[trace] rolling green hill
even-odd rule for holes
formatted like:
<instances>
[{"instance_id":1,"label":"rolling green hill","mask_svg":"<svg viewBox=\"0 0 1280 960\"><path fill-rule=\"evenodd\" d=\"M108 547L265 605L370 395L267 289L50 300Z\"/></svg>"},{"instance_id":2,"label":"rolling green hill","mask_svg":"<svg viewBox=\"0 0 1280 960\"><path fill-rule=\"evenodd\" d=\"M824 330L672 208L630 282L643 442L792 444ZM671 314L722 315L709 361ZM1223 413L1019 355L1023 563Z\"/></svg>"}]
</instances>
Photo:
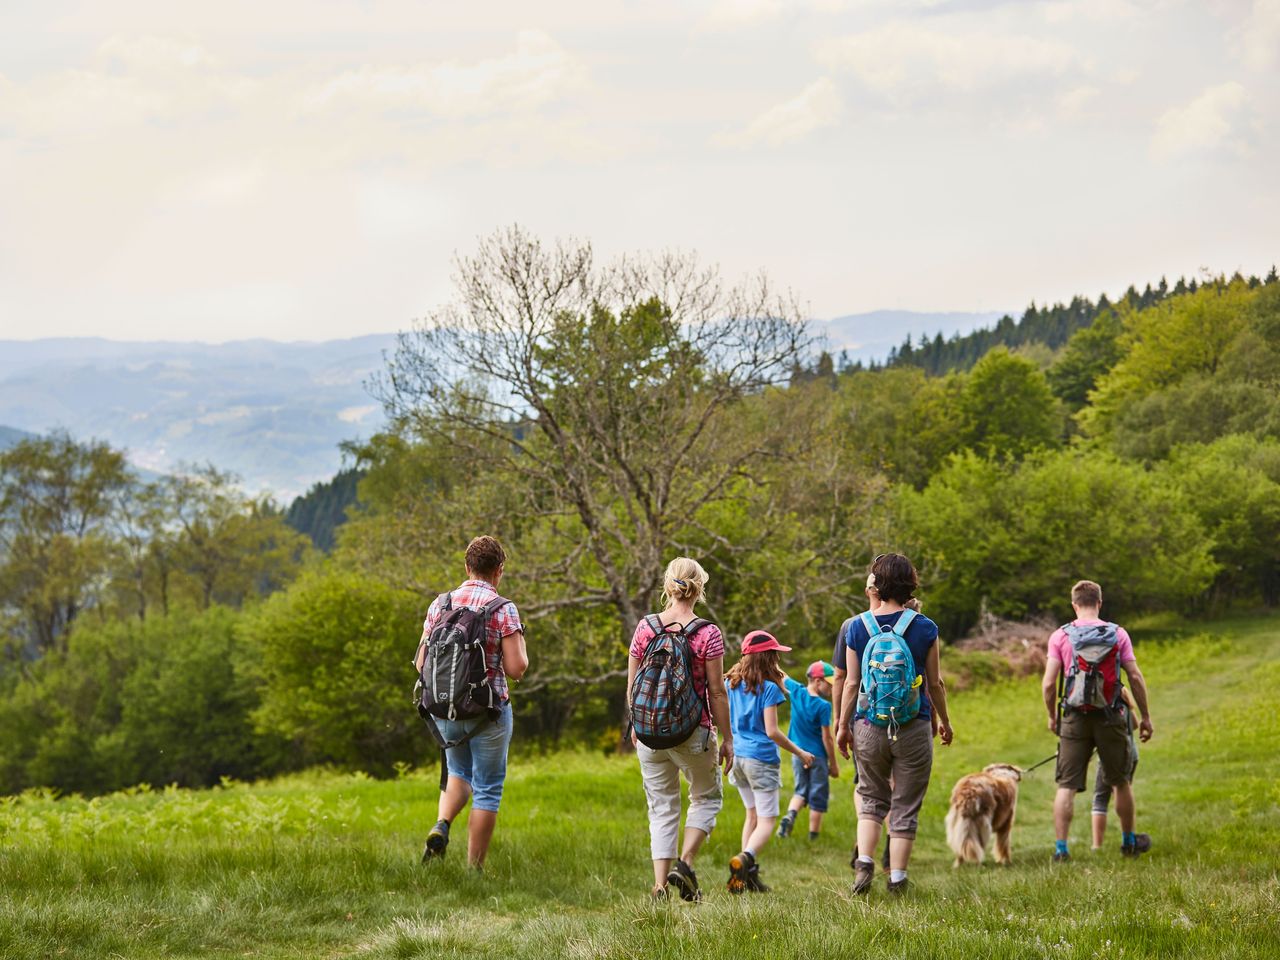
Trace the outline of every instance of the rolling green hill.
<instances>
[{"instance_id":1,"label":"rolling green hill","mask_svg":"<svg viewBox=\"0 0 1280 960\"><path fill-rule=\"evenodd\" d=\"M697 865L708 897L701 906L650 903L644 802L634 758L579 752L526 757L513 766L492 855L483 876L465 870L456 849L442 863L421 866L417 854L435 811L435 777L429 769L387 781L319 772L252 786L231 783L209 792L139 789L88 801L33 792L0 802L0 949L1 957L552 957L998 957L1003 958L1274 957L1279 929L1276 849L1280 849L1280 630L1273 620L1240 618L1170 632L1137 631L1138 653L1151 686L1156 738L1144 747L1137 781L1140 827L1155 836L1154 851L1137 862L1120 858L1116 832L1103 853L1089 854L1085 797L1077 807L1072 864L1049 863L1051 776L1047 767L1023 781L1011 868L951 869L941 827L950 788L957 777L998 759L1028 764L1051 752L1034 677L954 696L955 746L939 750L911 873L915 888L902 900L887 898L880 877L868 900L847 895L853 816L848 778L834 782L833 809L821 840L772 841L761 862L774 894L734 899L723 890L725 861L735 851L743 810L729 787L721 821Z\"/></svg>"}]
</instances>

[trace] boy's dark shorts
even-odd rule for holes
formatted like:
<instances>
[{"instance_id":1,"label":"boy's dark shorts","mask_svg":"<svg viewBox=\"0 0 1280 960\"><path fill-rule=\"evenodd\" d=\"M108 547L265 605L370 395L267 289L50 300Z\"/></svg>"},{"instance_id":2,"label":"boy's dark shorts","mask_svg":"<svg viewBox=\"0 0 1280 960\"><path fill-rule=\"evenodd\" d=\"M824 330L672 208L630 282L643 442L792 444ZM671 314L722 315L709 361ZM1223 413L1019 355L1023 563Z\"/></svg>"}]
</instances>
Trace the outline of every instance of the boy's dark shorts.
<instances>
[{"instance_id":1,"label":"boy's dark shorts","mask_svg":"<svg viewBox=\"0 0 1280 960\"><path fill-rule=\"evenodd\" d=\"M793 757L793 770L795 777L794 794L804 799L811 810L820 813L826 813L829 805L829 770L826 758L815 755L813 765L806 771L798 757Z\"/></svg>"},{"instance_id":2,"label":"boy's dark shorts","mask_svg":"<svg viewBox=\"0 0 1280 960\"><path fill-rule=\"evenodd\" d=\"M1072 711L1062 716L1059 727L1060 745L1055 777L1058 786L1080 792L1086 790L1088 765L1095 750L1107 781L1113 784L1128 782L1130 760L1128 730L1121 716L1108 722L1107 714L1101 711L1082 712Z\"/></svg>"}]
</instances>

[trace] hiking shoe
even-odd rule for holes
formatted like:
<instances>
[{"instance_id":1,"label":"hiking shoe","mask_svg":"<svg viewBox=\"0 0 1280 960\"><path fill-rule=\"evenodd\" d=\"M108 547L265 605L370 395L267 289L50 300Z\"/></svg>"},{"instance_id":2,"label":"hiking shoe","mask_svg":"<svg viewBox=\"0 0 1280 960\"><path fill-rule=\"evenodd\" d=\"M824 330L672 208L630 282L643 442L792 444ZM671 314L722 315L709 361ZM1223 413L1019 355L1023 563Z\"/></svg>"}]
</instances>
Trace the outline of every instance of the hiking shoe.
<instances>
[{"instance_id":1,"label":"hiking shoe","mask_svg":"<svg viewBox=\"0 0 1280 960\"><path fill-rule=\"evenodd\" d=\"M854 882L850 891L855 895L866 894L871 887L875 868L875 863L863 860L854 860Z\"/></svg>"},{"instance_id":2,"label":"hiking shoe","mask_svg":"<svg viewBox=\"0 0 1280 960\"><path fill-rule=\"evenodd\" d=\"M1134 857L1149 851L1152 845L1151 837L1147 834L1143 833L1135 834L1135 842L1132 844L1126 844L1122 843L1121 850L1122 855Z\"/></svg>"},{"instance_id":3,"label":"hiking shoe","mask_svg":"<svg viewBox=\"0 0 1280 960\"><path fill-rule=\"evenodd\" d=\"M781 817L777 832L778 837L784 839L790 836L795 822L794 818L789 815Z\"/></svg>"},{"instance_id":4,"label":"hiking shoe","mask_svg":"<svg viewBox=\"0 0 1280 960\"><path fill-rule=\"evenodd\" d=\"M1055 863L1068 862L1071 858L1070 853L1068 852L1055 851L1052 857L1052 861Z\"/></svg>"},{"instance_id":5,"label":"hiking shoe","mask_svg":"<svg viewBox=\"0 0 1280 960\"><path fill-rule=\"evenodd\" d=\"M811 842L817 841L819 839L820 833L816 831L810 831L808 836Z\"/></svg>"},{"instance_id":6,"label":"hiking shoe","mask_svg":"<svg viewBox=\"0 0 1280 960\"><path fill-rule=\"evenodd\" d=\"M772 889L760 879L759 863L753 863L747 872L746 884L748 892L757 893L767 893Z\"/></svg>"},{"instance_id":7,"label":"hiking shoe","mask_svg":"<svg viewBox=\"0 0 1280 960\"><path fill-rule=\"evenodd\" d=\"M443 857L448 848L450 824L444 820L439 820L429 832L421 859L424 863L430 860Z\"/></svg>"},{"instance_id":8,"label":"hiking shoe","mask_svg":"<svg viewBox=\"0 0 1280 960\"><path fill-rule=\"evenodd\" d=\"M900 895L906 892L909 886L909 879L905 877L898 881L890 881L887 886L888 892L894 895Z\"/></svg>"},{"instance_id":9,"label":"hiking shoe","mask_svg":"<svg viewBox=\"0 0 1280 960\"><path fill-rule=\"evenodd\" d=\"M730 859L729 863L730 869L730 874L727 884L728 891L732 894L740 894L747 889L748 876L751 869L755 864L755 859L749 852L743 851Z\"/></svg>"},{"instance_id":10,"label":"hiking shoe","mask_svg":"<svg viewBox=\"0 0 1280 960\"><path fill-rule=\"evenodd\" d=\"M683 859L677 859L667 876L668 888L674 888L682 900L689 902L696 902L702 899L696 875L692 868Z\"/></svg>"}]
</instances>

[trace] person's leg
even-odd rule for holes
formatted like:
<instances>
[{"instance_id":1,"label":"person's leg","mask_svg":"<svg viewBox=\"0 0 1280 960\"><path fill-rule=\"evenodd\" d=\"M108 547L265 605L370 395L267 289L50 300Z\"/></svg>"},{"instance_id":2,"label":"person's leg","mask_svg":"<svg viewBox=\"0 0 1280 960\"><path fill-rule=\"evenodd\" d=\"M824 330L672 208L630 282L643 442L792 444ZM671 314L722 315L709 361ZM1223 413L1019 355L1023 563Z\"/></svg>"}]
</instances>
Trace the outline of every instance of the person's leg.
<instances>
[{"instance_id":1,"label":"person's leg","mask_svg":"<svg viewBox=\"0 0 1280 960\"><path fill-rule=\"evenodd\" d=\"M1131 783L1124 782L1115 786L1115 803L1117 815L1123 832L1128 835L1134 833L1136 817L1136 804Z\"/></svg>"},{"instance_id":2,"label":"person's leg","mask_svg":"<svg viewBox=\"0 0 1280 960\"><path fill-rule=\"evenodd\" d=\"M468 781L450 773L445 790L440 795L438 803L438 819L450 824L463 810L471 796L471 788Z\"/></svg>"},{"instance_id":3,"label":"person's leg","mask_svg":"<svg viewBox=\"0 0 1280 960\"><path fill-rule=\"evenodd\" d=\"M810 807L809 827L810 839L815 839L820 832L823 815L828 808L830 792L829 771L824 758L816 758L810 773L808 785L808 800Z\"/></svg>"},{"instance_id":4,"label":"person's leg","mask_svg":"<svg viewBox=\"0 0 1280 960\"><path fill-rule=\"evenodd\" d=\"M702 749L695 753L687 744L672 752L672 758L689 783L689 806L684 828L681 858L691 868L702 845L713 830L723 803L722 777L718 762L718 747L715 735L707 730L702 741Z\"/></svg>"},{"instance_id":5,"label":"person's leg","mask_svg":"<svg viewBox=\"0 0 1280 960\"><path fill-rule=\"evenodd\" d=\"M1096 771L1091 814L1092 849L1096 851L1102 847L1105 837L1108 811L1113 788L1106 778L1104 765L1100 762Z\"/></svg>"},{"instance_id":6,"label":"person's leg","mask_svg":"<svg viewBox=\"0 0 1280 960\"><path fill-rule=\"evenodd\" d=\"M1058 843L1064 844L1068 841L1073 812L1074 799L1076 791L1073 787L1067 787L1059 786L1055 795L1054 810L1054 816L1055 838Z\"/></svg>"},{"instance_id":7,"label":"person's leg","mask_svg":"<svg viewBox=\"0 0 1280 960\"><path fill-rule=\"evenodd\" d=\"M504 706L496 721L487 722L484 730L469 741L472 766L472 811L468 821L468 864L477 869L482 867L493 835L504 786L509 746L512 734L512 713L509 706Z\"/></svg>"},{"instance_id":8,"label":"person's leg","mask_svg":"<svg viewBox=\"0 0 1280 960\"><path fill-rule=\"evenodd\" d=\"M1075 793L1084 791L1087 781L1088 765L1094 751L1093 726L1088 716L1072 711L1064 714L1059 725L1060 736L1055 778L1058 789L1054 799L1055 861L1069 858L1068 841L1073 812Z\"/></svg>"},{"instance_id":9,"label":"person's leg","mask_svg":"<svg viewBox=\"0 0 1280 960\"><path fill-rule=\"evenodd\" d=\"M642 744L637 744L636 751L640 766L647 805L651 844L651 857L655 882L654 889L664 889L667 884L667 877L676 856L679 825L681 795L678 768L669 755L669 751L653 750Z\"/></svg>"},{"instance_id":10,"label":"person's leg","mask_svg":"<svg viewBox=\"0 0 1280 960\"><path fill-rule=\"evenodd\" d=\"M859 781L857 787L858 813L857 838L854 854L855 883L852 890L856 894L865 893L870 887L874 871L873 855L878 845L884 821L890 810L892 793L890 778L892 771L892 760L886 731L865 722L857 722L854 727L854 745Z\"/></svg>"},{"instance_id":11,"label":"person's leg","mask_svg":"<svg viewBox=\"0 0 1280 960\"><path fill-rule=\"evenodd\" d=\"M742 835L741 849L746 850L750 848L750 840L756 830L758 819L755 807L751 807L746 810Z\"/></svg>"},{"instance_id":12,"label":"person's leg","mask_svg":"<svg viewBox=\"0 0 1280 960\"><path fill-rule=\"evenodd\" d=\"M901 728L891 745L892 761L891 775L892 791L889 818L890 846L890 880L894 886L904 881L918 825L919 814L930 781L933 757L932 729L928 718L917 718Z\"/></svg>"},{"instance_id":13,"label":"person's leg","mask_svg":"<svg viewBox=\"0 0 1280 960\"><path fill-rule=\"evenodd\" d=\"M781 787L780 764L753 763L749 764L752 789L756 800L755 811L755 825L749 836L745 839L743 849L752 852L756 860L771 836L778 819Z\"/></svg>"}]
</instances>

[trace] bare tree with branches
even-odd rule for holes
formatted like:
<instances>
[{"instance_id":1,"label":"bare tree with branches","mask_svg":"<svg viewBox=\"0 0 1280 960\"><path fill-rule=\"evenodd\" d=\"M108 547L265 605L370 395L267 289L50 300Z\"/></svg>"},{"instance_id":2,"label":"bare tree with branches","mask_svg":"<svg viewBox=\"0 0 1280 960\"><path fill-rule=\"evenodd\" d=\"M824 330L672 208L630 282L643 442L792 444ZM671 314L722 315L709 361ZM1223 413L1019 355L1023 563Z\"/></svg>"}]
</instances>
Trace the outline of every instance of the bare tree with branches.
<instances>
[{"instance_id":1,"label":"bare tree with branches","mask_svg":"<svg viewBox=\"0 0 1280 960\"><path fill-rule=\"evenodd\" d=\"M625 633L645 612L666 557L694 531L706 509L739 495L765 461L786 455L796 438L791 426L739 416L744 400L784 381L811 345L806 325L793 299L776 294L763 276L733 287L691 256L670 253L597 264L589 244L569 241L547 246L515 227L483 239L476 253L457 262L458 299L405 333L374 389L395 421L425 438L451 445L460 461L516 487L528 516L544 518L562 545L533 576L560 589L525 609L533 615L569 606L612 606Z\"/></svg>"}]
</instances>

